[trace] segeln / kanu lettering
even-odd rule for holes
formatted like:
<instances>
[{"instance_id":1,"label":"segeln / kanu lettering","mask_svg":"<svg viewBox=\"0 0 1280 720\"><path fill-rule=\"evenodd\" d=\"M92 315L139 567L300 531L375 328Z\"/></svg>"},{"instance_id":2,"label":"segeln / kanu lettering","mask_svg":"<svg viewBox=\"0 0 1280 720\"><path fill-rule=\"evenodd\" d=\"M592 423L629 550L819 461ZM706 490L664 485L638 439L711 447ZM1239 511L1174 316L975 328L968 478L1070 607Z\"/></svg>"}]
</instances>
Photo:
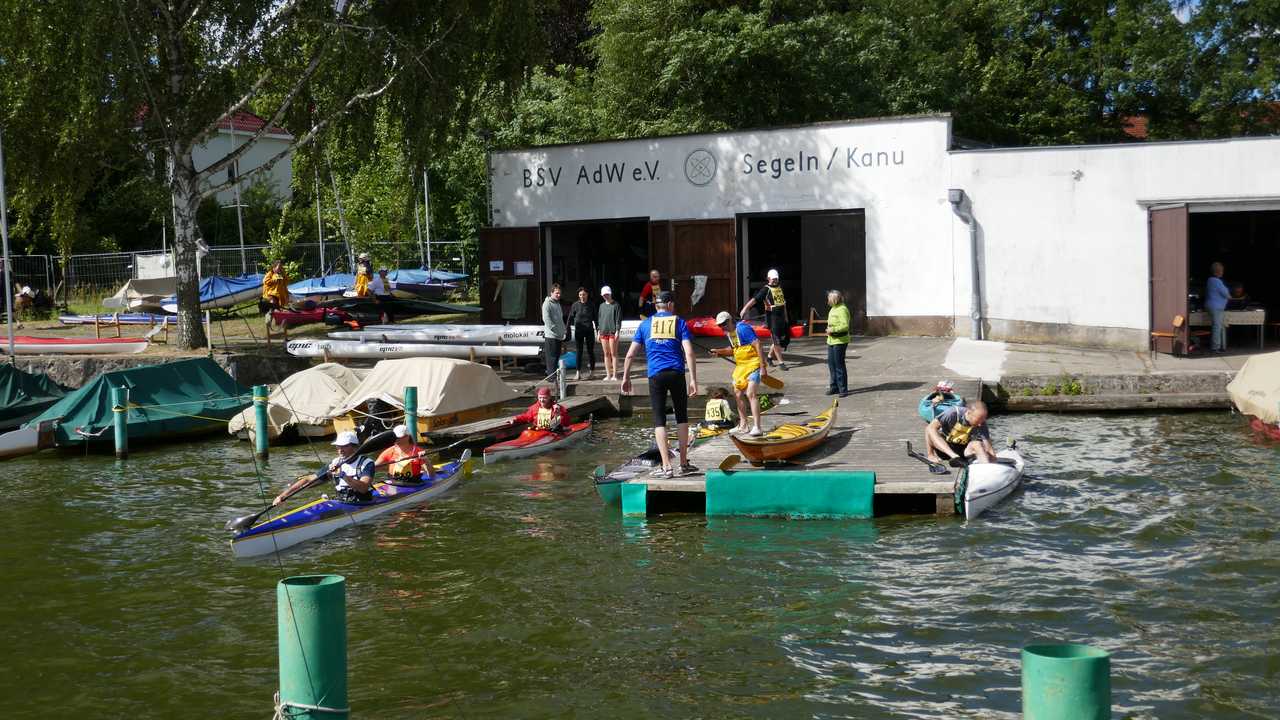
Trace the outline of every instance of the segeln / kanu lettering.
<instances>
[{"instance_id":1,"label":"segeln / kanu lettering","mask_svg":"<svg viewBox=\"0 0 1280 720\"><path fill-rule=\"evenodd\" d=\"M898 166L905 165L905 150L877 151L863 150L855 146L844 149L843 158L840 147L835 147L827 158L821 158L815 153L799 150L793 155L760 158L750 153L744 153L741 159L743 175L759 175L777 179L785 175L801 173L830 171L834 167L839 167L839 161L843 160L843 165L847 169Z\"/></svg>"}]
</instances>

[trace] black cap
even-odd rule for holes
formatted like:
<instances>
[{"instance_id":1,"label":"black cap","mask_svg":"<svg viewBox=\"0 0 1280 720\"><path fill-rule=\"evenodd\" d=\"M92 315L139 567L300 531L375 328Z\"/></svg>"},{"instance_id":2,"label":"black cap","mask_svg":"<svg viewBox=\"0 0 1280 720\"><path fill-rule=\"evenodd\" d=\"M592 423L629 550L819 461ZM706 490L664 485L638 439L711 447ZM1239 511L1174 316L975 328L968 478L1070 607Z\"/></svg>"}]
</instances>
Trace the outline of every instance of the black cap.
<instances>
[{"instance_id":1,"label":"black cap","mask_svg":"<svg viewBox=\"0 0 1280 720\"><path fill-rule=\"evenodd\" d=\"M658 295L657 302L664 304L669 304L674 302L675 298L674 294L670 291L663 291Z\"/></svg>"}]
</instances>

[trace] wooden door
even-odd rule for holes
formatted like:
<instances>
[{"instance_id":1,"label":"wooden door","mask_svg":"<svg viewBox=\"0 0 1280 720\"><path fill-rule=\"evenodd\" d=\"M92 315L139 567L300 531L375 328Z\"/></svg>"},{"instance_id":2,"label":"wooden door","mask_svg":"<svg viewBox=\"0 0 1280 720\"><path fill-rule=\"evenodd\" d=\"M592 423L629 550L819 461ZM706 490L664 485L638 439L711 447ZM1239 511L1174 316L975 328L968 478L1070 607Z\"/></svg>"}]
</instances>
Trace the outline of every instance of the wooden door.
<instances>
[{"instance_id":1,"label":"wooden door","mask_svg":"<svg viewBox=\"0 0 1280 720\"><path fill-rule=\"evenodd\" d=\"M479 231L480 279L480 299L483 321L489 323L523 322L541 324L540 308L544 290L541 279L543 263L540 250L540 233L537 227L519 228L484 228ZM502 297L495 296L502 280L523 279L526 295L524 316L520 317L504 317L502 313ZM517 265L521 262L533 262L533 275L517 275ZM501 269L490 270L492 262L501 262Z\"/></svg>"},{"instance_id":2,"label":"wooden door","mask_svg":"<svg viewBox=\"0 0 1280 720\"><path fill-rule=\"evenodd\" d=\"M736 232L734 219L674 221L670 223L670 277L676 281L677 312L685 316L713 316L723 309L736 315ZM695 275L707 275L706 292L696 305L690 305Z\"/></svg>"},{"instance_id":3,"label":"wooden door","mask_svg":"<svg viewBox=\"0 0 1280 720\"><path fill-rule=\"evenodd\" d=\"M1151 309L1150 326L1153 332L1174 333L1174 338L1156 338L1156 349L1161 352L1185 354L1188 346L1187 325L1185 321L1188 315L1188 208L1184 205L1173 207L1149 210L1149 223L1150 305ZM1185 319L1180 328L1174 328L1174 319L1177 315Z\"/></svg>"},{"instance_id":4,"label":"wooden door","mask_svg":"<svg viewBox=\"0 0 1280 720\"><path fill-rule=\"evenodd\" d=\"M807 321L810 308L814 308L821 319L827 316L826 294L830 289L837 289L844 292L850 315L852 333L861 335L865 332L866 322L865 216L861 213L804 215L802 219L801 246L802 290L798 305L792 308L792 319Z\"/></svg>"}]
</instances>

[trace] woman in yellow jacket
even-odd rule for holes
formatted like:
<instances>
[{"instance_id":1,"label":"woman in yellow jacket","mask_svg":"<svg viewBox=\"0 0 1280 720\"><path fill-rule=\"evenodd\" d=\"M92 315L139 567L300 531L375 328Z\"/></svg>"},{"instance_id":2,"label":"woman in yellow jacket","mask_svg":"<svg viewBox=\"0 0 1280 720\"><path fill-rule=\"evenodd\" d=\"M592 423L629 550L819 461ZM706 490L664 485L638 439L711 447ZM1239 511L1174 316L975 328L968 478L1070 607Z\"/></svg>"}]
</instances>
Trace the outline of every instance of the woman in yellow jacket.
<instances>
[{"instance_id":1,"label":"woman in yellow jacket","mask_svg":"<svg viewBox=\"0 0 1280 720\"><path fill-rule=\"evenodd\" d=\"M832 290L828 292L827 300L830 307L827 320L827 360L829 375L829 385L826 395L834 395L838 393L841 397L847 396L848 390L847 372L845 361L847 348L850 341L850 313L844 302L843 293L838 290Z\"/></svg>"},{"instance_id":2,"label":"woman in yellow jacket","mask_svg":"<svg viewBox=\"0 0 1280 720\"><path fill-rule=\"evenodd\" d=\"M264 312L286 308L290 297L288 288L289 280L284 270L282 261L276 261L264 276L262 288L262 300L264 304Z\"/></svg>"}]
</instances>

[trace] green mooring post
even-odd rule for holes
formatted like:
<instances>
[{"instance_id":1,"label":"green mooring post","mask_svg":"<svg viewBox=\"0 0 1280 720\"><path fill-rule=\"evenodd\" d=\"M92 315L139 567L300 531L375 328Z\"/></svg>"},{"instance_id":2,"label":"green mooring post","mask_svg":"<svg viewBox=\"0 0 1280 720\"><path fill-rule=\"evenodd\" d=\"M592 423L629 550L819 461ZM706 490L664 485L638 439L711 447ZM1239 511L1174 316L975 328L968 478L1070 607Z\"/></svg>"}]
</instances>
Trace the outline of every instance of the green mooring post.
<instances>
[{"instance_id":1,"label":"green mooring post","mask_svg":"<svg viewBox=\"0 0 1280 720\"><path fill-rule=\"evenodd\" d=\"M347 674L347 633L345 607L345 577L337 575L288 576L277 584L278 621L279 701L283 717L333 720L349 717Z\"/></svg>"},{"instance_id":2,"label":"green mooring post","mask_svg":"<svg viewBox=\"0 0 1280 720\"><path fill-rule=\"evenodd\" d=\"M1111 716L1110 655L1104 651L1084 644L1046 644L1026 646L1022 651L1022 703L1024 720L1109 720Z\"/></svg>"},{"instance_id":3,"label":"green mooring post","mask_svg":"<svg viewBox=\"0 0 1280 720\"><path fill-rule=\"evenodd\" d=\"M255 456L260 460L267 461L269 452L269 434L270 428L268 414L268 388L264 385L256 385L252 389L255 423L254 429L255 443Z\"/></svg>"},{"instance_id":4,"label":"green mooring post","mask_svg":"<svg viewBox=\"0 0 1280 720\"><path fill-rule=\"evenodd\" d=\"M112 387L111 391L114 433L115 454L118 459L125 459L128 455L128 440L127 425L129 392L127 387Z\"/></svg>"},{"instance_id":5,"label":"green mooring post","mask_svg":"<svg viewBox=\"0 0 1280 720\"><path fill-rule=\"evenodd\" d=\"M419 441L418 429L417 404L417 390L416 386L406 386L404 391L405 424L408 431L409 437L413 439L415 443Z\"/></svg>"}]
</instances>

